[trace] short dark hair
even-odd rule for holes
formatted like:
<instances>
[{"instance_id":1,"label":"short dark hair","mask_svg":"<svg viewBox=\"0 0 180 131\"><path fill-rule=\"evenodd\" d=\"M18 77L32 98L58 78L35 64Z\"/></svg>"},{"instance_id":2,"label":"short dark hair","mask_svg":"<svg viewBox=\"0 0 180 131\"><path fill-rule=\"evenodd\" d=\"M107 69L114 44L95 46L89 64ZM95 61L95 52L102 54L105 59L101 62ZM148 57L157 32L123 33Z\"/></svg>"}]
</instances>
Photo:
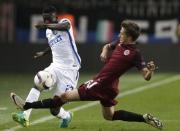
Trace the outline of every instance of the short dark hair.
<instances>
[{"instance_id":1,"label":"short dark hair","mask_svg":"<svg viewBox=\"0 0 180 131\"><path fill-rule=\"evenodd\" d=\"M45 6L47 7L43 8L43 12L41 13L52 13L57 12L57 10L54 6L50 5L51 6Z\"/></svg>"},{"instance_id":2,"label":"short dark hair","mask_svg":"<svg viewBox=\"0 0 180 131\"><path fill-rule=\"evenodd\" d=\"M124 20L123 22L122 20L121 27L123 27L125 30L126 35L132 37L133 42L134 41L139 37L141 30L139 26L134 22L129 20Z\"/></svg>"}]
</instances>

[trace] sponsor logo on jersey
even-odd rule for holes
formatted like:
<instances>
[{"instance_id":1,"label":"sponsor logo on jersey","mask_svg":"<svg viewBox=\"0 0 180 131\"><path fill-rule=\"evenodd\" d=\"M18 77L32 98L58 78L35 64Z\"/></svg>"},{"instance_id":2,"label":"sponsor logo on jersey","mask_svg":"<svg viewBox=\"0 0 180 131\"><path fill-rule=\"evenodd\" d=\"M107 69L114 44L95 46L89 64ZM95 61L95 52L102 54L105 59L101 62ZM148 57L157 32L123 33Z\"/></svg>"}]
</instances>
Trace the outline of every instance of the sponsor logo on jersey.
<instances>
[{"instance_id":1,"label":"sponsor logo on jersey","mask_svg":"<svg viewBox=\"0 0 180 131\"><path fill-rule=\"evenodd\" d=\"M62 39L61 35L59 35L53 39L49 41L49 45L52 46L62 40Z\"/></svg>"}]
</instances>

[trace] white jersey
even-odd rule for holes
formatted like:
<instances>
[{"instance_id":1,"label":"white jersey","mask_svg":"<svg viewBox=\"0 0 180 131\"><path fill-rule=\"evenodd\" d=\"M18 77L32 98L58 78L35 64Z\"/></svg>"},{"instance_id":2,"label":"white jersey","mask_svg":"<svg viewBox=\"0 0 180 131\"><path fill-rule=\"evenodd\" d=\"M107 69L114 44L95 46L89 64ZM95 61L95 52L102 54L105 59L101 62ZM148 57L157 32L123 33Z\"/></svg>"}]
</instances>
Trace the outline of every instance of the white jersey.
<instances>
[{"instance_id":1,"label":"white jersey","mask_svg":"<svg viewBox=\"0 0 180 131\"><path fill-rule=\"evenodd\" d=\"M74 69L79 70L81 62L81 59L78 53L74 38L73 31L70 21L67 19L63 19L58 22L61 23L68 21L70 24L70 29L67 31L60 31L48 29L46 31L46 36L48 40L49 46L51 47L52 53L52 60L53 60L52 64L57 67L59 68L66 69Z\"/></svg>"}]
</instances>

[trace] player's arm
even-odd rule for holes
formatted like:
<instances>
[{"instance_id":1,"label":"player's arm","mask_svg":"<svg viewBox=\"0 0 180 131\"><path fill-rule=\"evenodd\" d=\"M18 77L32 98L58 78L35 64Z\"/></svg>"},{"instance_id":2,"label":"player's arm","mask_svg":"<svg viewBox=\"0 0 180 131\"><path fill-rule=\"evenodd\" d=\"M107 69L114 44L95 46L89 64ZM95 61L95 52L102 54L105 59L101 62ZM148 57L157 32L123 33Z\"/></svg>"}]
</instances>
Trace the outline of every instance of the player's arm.
<instances>
[{"instance_id":1,"label":"player's arm","mask_svg":"<svg viewBox=\"0 0 180 131\"><path fill-rule=\"evenodd\" d=\"M51 51L50 47L46 48L45 50L38 52L35 53L34 58L35 59L45 55L51 52Z\"/></svg>"},{"instance_id":2,"label":"player's arm","mask_svg":"<svg viewBox=\"0 0 180 131\"><path fill-rule=\"evenodd\" d=\"M115 48L117 44L118 42L119 44L119 37L118 39L113 41L110 43L104 45L102 49L102 51L100 55L101 60L102 62L106 62L110 57L112 53L112 52Z\"/></svg>"},{"instance_id":3,"label":"player's arm","mask_svg":"<svg viewBox=\"0 0 180 131\"><path fill-rule=\"evenodd\" d=\"M65 31L70 29L70 25L69 21L66 20L60 23L52 23L50 24L40 23L34 26L38 29L45 29L50 28L48 29L54 30Z\"/></svg>"},{"instance_id":4,"label":"player's arm","mask_svg":"<svg viewBox=\"0 0 180 131\"><path fill-rule=\"evenodd\" d=\"M144 68L143 67L141 71L143 76L145 80L149 81L151 78L153 74L155 69L157 69L157 68L153 61L151 61L147 63L147 64Z\"/></svg>"}]
</instances>

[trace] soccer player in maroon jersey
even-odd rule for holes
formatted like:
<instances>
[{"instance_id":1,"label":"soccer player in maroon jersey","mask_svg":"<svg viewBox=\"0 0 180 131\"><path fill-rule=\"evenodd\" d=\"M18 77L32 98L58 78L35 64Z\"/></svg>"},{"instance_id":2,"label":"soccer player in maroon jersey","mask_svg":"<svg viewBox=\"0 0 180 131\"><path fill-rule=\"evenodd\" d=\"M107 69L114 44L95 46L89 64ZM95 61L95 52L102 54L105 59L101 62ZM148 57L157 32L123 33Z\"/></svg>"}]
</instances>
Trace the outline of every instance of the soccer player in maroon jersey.
<instances>
[{"instance_id":1,"label":"soccer player in maroon jersey","mask_svg":"<svg viewBox=\"0 0 180 131\"><path fill-rule=\"evenodd\" d=\"M24 102L20 97L13 93L11 93L11 97L14 102L20 109L25 110L32 108L51 108L60 107L66 103L72 101L100 101L102 108L102 112L105 119L113 121L116 120L120 120L132 122L144 122L153 126L159 129L163 128L162 122L155 117L149 114L145 114L143 115L123 110L116 110L115 112L114 106L118 103L115 99L119 92L118 89L119 77L131 68L136 67L142 74L145 80L150 80L154 71L156 67L153 61L149 61L146 65L139 51L136 47L136 41L140 34L140 30L139 26L135 23L131 21L126 20L121 23L121 28L119 38L118 40L111 43L107 44L103 47L102 52L100 56L101 60L105 62L104 66L96 76L91 80L82 84L79 88L65 93L60 96L53 99L47 99L40 101L34 102L32 103Z\"/></svg>"}]
</instances>

